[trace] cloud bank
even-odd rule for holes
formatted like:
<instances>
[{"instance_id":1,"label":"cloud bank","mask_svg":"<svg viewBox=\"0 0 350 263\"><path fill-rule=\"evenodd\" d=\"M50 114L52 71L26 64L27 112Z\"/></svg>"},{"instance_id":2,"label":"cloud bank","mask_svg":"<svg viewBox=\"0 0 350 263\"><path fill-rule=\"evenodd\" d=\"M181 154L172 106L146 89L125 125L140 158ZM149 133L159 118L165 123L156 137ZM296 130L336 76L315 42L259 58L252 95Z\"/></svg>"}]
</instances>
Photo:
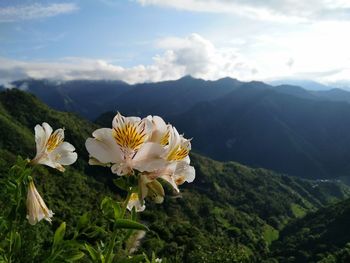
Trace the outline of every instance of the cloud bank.
<instances>
[{"instance_id":1,"label":"cloud bank","mask_svg":"<svg viewBox=\"0 0 350 263\"><path fill-rule=\"evenodd\" d=\"M55 16L63 14L71 13L78 10L78 6L73 3L56 3L46 4L34 3L34 4L3 7L0 7L0 23L9 22L37 19Z\"/></svg>"},{"instance_id":2,"label":"cloud bank","mask_svg":"<svg viewBox=\"0 0 350 263\"><path fill-rule=\"evenodd\" d=\"M41 61L39 62L14 60L5 58L0 58L0 78L1 82L8 82L19 79L30 78L40 79L44 78L62 80L89 79L98 79L121 80L131 83L152 82L157 81L177 79L185 75L206 79L216 79L228 76L236 77L242 79L252 79L258 70L244 60L235 50L229 49L218 49L208 40L197 34L192 34L184 38L176 38L172 37L163 39L157 41L157 47L163 50L163 53L153 57L153 63L149 65L139 65L127 68L117 65L112 64L105 60L99 60L84 58L65 58L54 61Z\"/></svg>"}]
</instances>

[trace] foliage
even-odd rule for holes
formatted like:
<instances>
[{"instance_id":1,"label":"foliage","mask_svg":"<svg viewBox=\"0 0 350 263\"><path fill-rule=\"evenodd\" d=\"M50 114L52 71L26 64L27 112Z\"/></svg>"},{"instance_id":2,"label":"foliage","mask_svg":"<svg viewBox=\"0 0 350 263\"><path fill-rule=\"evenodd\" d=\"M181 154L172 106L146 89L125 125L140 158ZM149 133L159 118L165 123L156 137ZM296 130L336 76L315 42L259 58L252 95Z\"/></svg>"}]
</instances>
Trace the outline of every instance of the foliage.
<instances>
[{"instance_id":1,"label":"foliage","mask_svg":"<svg viewBox=\"0 0 350 263\"><path fill-rule=\"evenodd\" d=\"M341 183L303 180L279 174L263 169L255 169L233 162L224 163L215 161L194 153L191 157L197 172L196 179L193 184L184 184L181 195L174 194L169 186L165 190L174 195L166 197L163 205L149 204L139 219L150 229L143 238L139 229L131 234L126 228L120 232L127 240L123 248L131 250L133 244L139 243L133 250L139 259L146 256L149 261L155 260L154 253L168 262L261 262L270 258L270 243L281 235L280 240L284 240L284 228L292 221L302 216L327 205L349 197L349 188ZM115 205L127 194L112 182L117 178L106 169L87 166L88 157L84 147L84 141L97 126L73 114L54 111L42 103L33 96L16 90L0 93L0 179L6 180L10 164L15 162L17 154L31 158L34 154L33 126L44 121L54 124L54 128L65 127L67 138L75 146L80 157L79 162L68 168L63 174L46 167L37 167L32 171L40 193L44 193L44 200L55 213L52 225L41 223L31 228L23 229L21 239L22 254L29 258L44 257L52 253L51 246L55 231L65 222L66 228L63 240L69 242L75 239L87 243L76 253L71 253L78 257L84 252L84 257L78 260L83 262L97 258L106 252L106 246L111 239L114 227L109 218L114 216ZM346 242L339 244L339 249L328 259L346 257L348 252ZM4 209L7 199L5 190L0 190L0 208ZM273 249L277 259L281 256L278 249ZM116 221L124 226L127 221ZM298 255L295 250L290 256ZM96 240L104 240L101 244ZM107 209L102 204L108 204ZM116 239L117 245L121 242Z\"/></svg>"}]
</instances>

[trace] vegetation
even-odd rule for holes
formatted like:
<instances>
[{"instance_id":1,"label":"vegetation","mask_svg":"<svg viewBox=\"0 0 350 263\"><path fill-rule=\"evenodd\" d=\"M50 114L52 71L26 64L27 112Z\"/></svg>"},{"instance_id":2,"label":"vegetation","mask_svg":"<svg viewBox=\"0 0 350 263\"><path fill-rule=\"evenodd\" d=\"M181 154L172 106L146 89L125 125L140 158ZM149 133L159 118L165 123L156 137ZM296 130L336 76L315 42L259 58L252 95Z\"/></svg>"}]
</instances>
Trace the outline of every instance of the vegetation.
<instances>
[{"instance_id":1,"label":"vegetation","mask_svg":"<svg viewBox=\"0 0 350 263\"><path fill-rule=\"evenodd\" d=\"M151 258L153 252L168 262L258 262L297 257L304 248L310 256L306 259L311 259L315 254L315 261L319 259L310 247L301 245L294 250L284 250L285 244L296 242L291 233L298 234L310 220L323 211L330 211L325 217L332 218L330 209L346 206L346 201L337 205L327 207L317 212L320 208L348 198L350 194L350 188L343 184L327 181L309 181L283 175L262 169L255 169L233 162L224 163L215 161L197 154L192 154L191 159L196 169L196 178L193 184L183 185L181 194L177 195L171 191L171 187L166 187L167 194L164 203L160 205L148 203L145 211L139 214L141 220L150 230L140 241L140 246L137 253L143 252ZM63 174L49 168L39 167L35 169L36 186L50 208L55 214L52 226L44 222L32 227L27 226L23 246L38 253L46 253L53 236L53 231L65 220L67 228L67 236L72 235L75 222L87 211L91 211L91 218L101 222L105 221L100 212L100 203L104 195L124 197L126 193L116 188L112 182L116 177L105 168L87 166L88 157L84 145L85 140L97 126L70 113L58 112L49 108L33 96L17 90L11 90L0 93L0 168L1 180L6 180L10 164L14 163L18 154L27 157L34 157L34 145L33 127L38 123L46 121L52 124L54 128L65 127L67 140L76 146L80 158L78 162L72 166ZM349 234L344 230L343 238L339 237L336 249L325 250L323 256L336 259L345 257L350 239ZM0 208L4 207L7 201L5 192L0 190ZM84 236L87 241L94 243L94 239ZM309 227L310 231L318 232L317 227L313 228ZM342 224L335 224L345 229L345 220ZM307 231L303 230L305 241ZM325 229L332 226L327 223ZM326 262L342 262L340 261L322 261ZM324 236L324 241L330 237ZM87 258L81 258L82 263Z\"/></svg>"}]
</instances>

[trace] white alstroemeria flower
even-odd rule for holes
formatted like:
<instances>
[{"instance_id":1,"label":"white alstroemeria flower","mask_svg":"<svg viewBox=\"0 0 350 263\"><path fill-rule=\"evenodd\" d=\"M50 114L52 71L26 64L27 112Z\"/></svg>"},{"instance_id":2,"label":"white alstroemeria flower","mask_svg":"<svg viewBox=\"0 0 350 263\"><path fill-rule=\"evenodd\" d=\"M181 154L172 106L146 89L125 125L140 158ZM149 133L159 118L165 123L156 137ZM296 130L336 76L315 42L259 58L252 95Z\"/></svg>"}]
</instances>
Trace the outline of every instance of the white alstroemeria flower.
<instances>
[{"instance_id":1,"label":"white alstroemeria flower","mask_svg":"<svg viewBox=\"0 0 350 263\"><path fill-rule=\"evenodd\" d=\"M36 125L34 129L35 133L36 148L37 152L35 158L30 163L37 164L41 164L49 166L53 168L57 169L62 172L65 170L63 165L70 165L74 163L77 159L77 154L75 150L74 146L67 142L64 142L64 129L58 129L54 132L50 125L44 122L42 125Z\"/></svg>"},{"instance_id":2,"label":"white alstroemeria flower","mask_svg":"<svg viewBox=\"0 0 350 263\"><path fill-rule=\"evenodd\" d=\"M188 155L191 149L191 144L189 139L185 139L182 135L180 135L174 126L170 131L169 140L168 145L164 148L166 148L166 152L164 156L163 156L167 161L172 162L184 161L188 164L190 163L190 159Z\"/></svg>"},{"instance_id":3,"label":"white alstroemeria flower","mask_svg":"<svg viewBox=\"0 0 350 263\"><path fill-rule=\"evenodd\" d=\"M127 208L130 212L135 206L135 211L137 212L141 212L145 210L145 206L144 204L142 205L140 201L139 197L137 193L132 193L130 197L129 201L127 205Z\"/></svg>"},{"instance_id":4,"label":"white alstroemeria flower","mask_svg":"<svg viewBox=\"0 0 350 263\"><path fill-rule=\"evenodd\" d=\"M54 213L50 210L48 208L40 195L35 187L34 182L30 181L28 186L28 190L26 203L27 207L27 218L30 224L34 225L43 219L51 223L51 218L53 217Z\"/></svg>"},{"instance_id":5,"label":"white alstroemeria flower","mask_svg":"<svg viewBox=\"0 0 350 263\"><path fill-rule=\"evenodd\" d=\"M148 193L146 185L149 185L158 178L162 178L172 185L175 190L179 192L178 186L186 182L192 182L195 178L195 168L189 165L190 159L188 155L191 149L191 145L190 140L186 139L177 132L176 128L166 124L160 117L154 116L152 120L156 127L153 131L153 135L156 135L156 141L160 142L163 138L164 143L163 146L165 150L163 157L167 162L165 166L148 173L144 173L140 181L140 187L143 193ZM162 196L161 190L157 196ZM142 200L146 195L148 194L142 194Z\"/></svg>"},{"instance_id":6,"label":"white alstroemeria flower","mask_svg":"<svg viewBox=\"0 0 350 263\"><path fill-rule=\"evenodd\" d=\"M182 185L185 181L186 182L190 183L194 181L195 177L195 171L194 167L189 165L186 161L181 161L177 162L174 162L170 164L163 168L154 171L149 173L145 173L144 176L148 179L144 179L143 182L148 182L158 179L156 178L161 178L171 184L172 187L178 192L180 192L178 185Z\"/></svg>"},{"instance_id":7,"label":"white alstroemeria flower","mask_svg":"<svg viewBox=\"0 0 350 263\"><path fill-rule=\"evenodd\" d=\"M152 133L152 122L146 118L141 120L139 117L125 117L118 113L114 118L112 123L113 129L103 128L94 131L92 135L95 138L88 138L85 145L91 157L95 159L92 163L97 164L112 164L111 168L112 172L121 175L126 175L132 173L134 168L135 169L141 172L146 171L152 171L165 165L165 160L160 157L164 154L164 148L160 145L156 143L148 141Z\"/></svg>"},{"instance_id":8,"label":"white alstroemeria flower","mask_svg":"<svg viewBox=\"0 0 350 263\"><path fill-rule=\"evenodd\" d=\"M149 141L161 144L161 145L166 146L169 142L170 134L172 127L170 124L166 124L162 118L158 116L147 116L147 117L151 122L152 120L153 126L152 135Z\"/></svg>"},{"instance_id":9,"label":"white alstroemeria flower","mask_svg":"<svg viewBox=\"0 0 350 263\"><path fill-rule=\"evenodd\" d=\"M142 202L147 196L151 198L155 203L162 203L164 199L165 193L163 187L160 182L159 182L154 178L152 177L153 173L148 173L146 172L139 175L139 188L140 194L139 198L140 198Z\"/></svg>"}]
</instances>

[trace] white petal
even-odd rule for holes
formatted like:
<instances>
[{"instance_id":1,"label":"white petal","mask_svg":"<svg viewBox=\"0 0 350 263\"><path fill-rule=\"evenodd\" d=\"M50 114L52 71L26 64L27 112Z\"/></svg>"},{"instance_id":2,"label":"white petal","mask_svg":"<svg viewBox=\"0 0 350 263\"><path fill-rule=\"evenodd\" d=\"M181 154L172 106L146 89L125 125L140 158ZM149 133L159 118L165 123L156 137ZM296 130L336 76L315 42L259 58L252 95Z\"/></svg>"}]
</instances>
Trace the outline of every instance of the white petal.
<instances>
[{"instance_id":1,"label":"white petal","mask_svg":"<svg viewBox=\"0 0 350 263\"><path fill-rule=\"evenodd\" d=\"M27 206L27 218L30 224L34 225L43 219L47 220L47 221L51 222L51 217L53 216L53 212L47 208L46 204L45 203L40 195L36 189L34 184L32 180L29 184L28 189L26 204Z\"/></svg>"},{"instance_id":2,"label":"white petal","mask_svg":"<svg viewBox=\"0 0 350 263\"><path fill-rule=\"evenodd\" d=\"M141 205L141 203L139 199L138 194L134 193L132 193L132 194L129 201L127 205L128 210L131 211L135 206L135 211L137 212L141 212L145 210L145 205Z\"/></svg>"},{"instance_id":3,"label":"white petal","mask_svg":"<svg viewBox=\"0 0 350 263\"><path fill-rule=\"evenodd\" d=\"M48 139L48 138L44 129L41 125L36 125L34 129L35 131L35 136L36 148L37 154L42 152L43 151L45 146Z\"/></svg>"},{"instance_id":4,"label":"white petal","mask_svg":"<svg viewBox=\"0 0 350 263\"><path fill-rule=\"evenodd\" d=\"M194 167L189 165L184 162L179 162L176 168L176 170L174 176L174 177L176 184L180 185L186 181L186 182L190 183L194 181L195 177L195 171Z\"/></svg>"},{"instance_id":5,"label":"white petal","mask_svg":"<svg viewBox=\"0 0 350 263\"><path fill-rule=\"evenodd\" d=\"M132 168L124 162L120 162L122 163L119 163L112 165L111 169L112 173L114 173L120 176L127 175L131 173L132 173Z\"/></svg>"},{"instance_id":6,"label":"white petal","mask_svg":"<svg viewBox=\"0 0 350 263\"><path fill-rule=\"evenodd\" d=\"M52 127L47 123L45 121L43 124L42 122L42 127L43 127L46 134L46 137L49 138L53 131Z\"/></svg>"},{"instance_id":7,"label":"white petal","mask_svg":"<svg viewBox=\"0 0 350 263\"><path fill-rule=\"evenodd\" d=\"M147 118L152 121L153 125L152 135L150 139L151 142L155 142L160 143L163 138L166 134L168 130L168 126L161 117L157 116L154 116L150 118L148 116Z\"/></svg>"},{"instance_id":8,"label":"white petal","mask_svg":"<svg viewBox=\"0 0 350 263\"><path fill-rule=\"evenodd\" d=\"M142 172L145 171L152 171L163 168L169 163L167 161L161 158L161 157L164 153L164 148L160 145L156 143L148 142L143 145L136 154L133 159L132 162L134 168Z\"/></svg>"},{"instance_id":9,"label":"white petal","mask_svg":"<svg viewBox=\"0 0 350 263\"><path fill-rule=\"evenodd\" d=\"M123 155L119 147L115 141L112 134L112 129L106 128L102 128L94 131L93 136L96 138L87 138L85 145L90 155L102 163L118 163L122 161Z\"/></svg>"}]
</instances>

